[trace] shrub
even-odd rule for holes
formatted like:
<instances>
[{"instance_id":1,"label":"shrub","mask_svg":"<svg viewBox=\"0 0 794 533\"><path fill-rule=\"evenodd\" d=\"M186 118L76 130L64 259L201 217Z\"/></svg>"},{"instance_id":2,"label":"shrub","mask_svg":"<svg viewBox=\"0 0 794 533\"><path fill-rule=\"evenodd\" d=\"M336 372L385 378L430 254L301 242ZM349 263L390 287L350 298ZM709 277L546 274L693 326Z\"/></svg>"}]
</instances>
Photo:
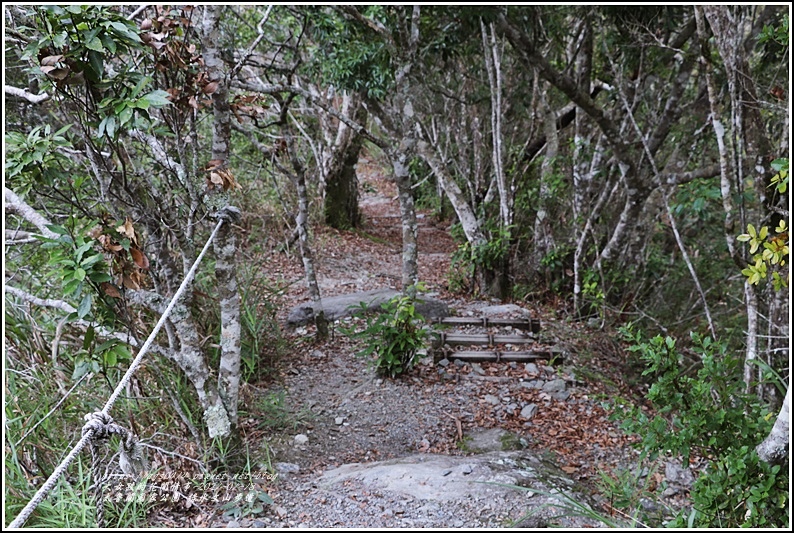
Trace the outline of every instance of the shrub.
<instances>
[{"instance_id":1,"label":"shrub","mask_svg":"<svg viewBox=\"0 0 794 533\"><path fill-rule=\"evenodd\" d=\"M387 376L392 378L410 369L414 363L418 348L422 347L428 332L424 327L424 318L415 310L416 297L407 295L398 295L381 305L381 313L366 315L367 308L366 304L361 303L361 309L355 316L366 319L366 326L360 333L349 330L342 330L353 338L366 340L367 345L355 355L365 357L376 356L372 363L378 375Z\"/></svg>"},{"instance_id":2,"label":"shrub","mask_svg":"<svg viewBox=\"0 0 794 533\"><path fill-rule=\"evenodd\" d=\"M755 396L745 394L741 359L727 351L725 345L692 333L693 344L700 357L702 365L693 377L682 372L682 357L673 338L658 336L644 343L639 335L624 329L624 333L633 344L629 349L638 353L649 366L642 375L652 375L655 381L646 395L658 413L651 418L634 405L612 416L623 418L623 429L643 437L639 445L644 456L656 457L663 452L682 457L685 466L693 452L710 460L691 489L692 509L681 513L669 524L678 527L788 527L788 473L759 460L753 448L769 433L774 418Z\"/></svg>"}]
</instances>

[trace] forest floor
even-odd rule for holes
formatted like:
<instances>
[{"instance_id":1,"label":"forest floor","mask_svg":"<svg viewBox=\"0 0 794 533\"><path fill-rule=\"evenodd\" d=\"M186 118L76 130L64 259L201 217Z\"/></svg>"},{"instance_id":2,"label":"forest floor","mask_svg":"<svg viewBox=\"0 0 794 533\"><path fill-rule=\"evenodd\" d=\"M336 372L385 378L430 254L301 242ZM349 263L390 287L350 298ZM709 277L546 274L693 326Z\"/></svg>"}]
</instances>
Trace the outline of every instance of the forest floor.
<instances>
[{"instance_id":1,"label":"forest floor","mask_svg":"<svg viewBox=\"0 0 794 533\"><path fill-rule=\"evenodd\" d=\"M541 322L539 344L558 347L567 355L563 365L509 363L451 364L442 368L429 356L404 375L392 380L378 378L365 360L354 354L362 345L341 333L335 324L330 341L316 342L313 325L284 330L293 347L267 382L243 387L243 403L265 405L273 418L263 421L261 414L240 420L253 457L277 470L280 479L266 488L275 503L260 515L197 518L194 524L221 527L473 527L513 525L522 517L526 500L506 496L491 502L474 501L443 505L404 495L387 494L352 478L328 491L317 484L323 473L346 464L382 461L420 454L469 457L472 451L468 444L489 430L499 429L498 435L513 435L524 451L546 458L580 486L596 495L596 482L603 476L617 478L623 469L638 470L638 452L631 447L632 440L610 418L604 404L618 397L634 397L626 352L607 332L565 319L563 314L546 305L522 301L515 303ZM400 289L401 233L395 186L367 162L359 163L359 176L363 176L361 206L364 222L360 230L343 232L319 226L314 233L315 263L323 297L381 288ZM447 303L454 314L480 316L480 310L503 302L477 301L449 292L447 276L455 246L447 222L439 222L429 213L419 213L419 275L432 296ZM294 252L263 255L261 268L287 285L278 316L282 325L290 308L308 300L299 254ZM649 490L666 481L664 468L644 472L640 484ZM564 381L563 394L548 388L527 386L534 380L542 385ZM679 506L686 489L668 491L671 507ZM601 494L598 511L609 514L611 496ZM520 412L530 401L539 407L529 421Z\"/></svg>"}]
</instances>

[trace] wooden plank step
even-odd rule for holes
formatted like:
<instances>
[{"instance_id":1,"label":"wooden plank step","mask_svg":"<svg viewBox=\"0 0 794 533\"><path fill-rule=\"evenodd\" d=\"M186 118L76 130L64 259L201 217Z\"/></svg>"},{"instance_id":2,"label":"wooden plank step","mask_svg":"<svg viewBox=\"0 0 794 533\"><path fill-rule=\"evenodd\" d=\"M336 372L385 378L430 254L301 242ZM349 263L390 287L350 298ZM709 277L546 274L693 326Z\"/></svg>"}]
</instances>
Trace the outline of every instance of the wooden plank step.
<instances>
[{"instance_id":1,"label":"wooden plank step","mask_svg":"<svg viewBox=\"0 0 794 533\"><path fill-rule=\"evenodd\" d=\"M450 360L459 359L465 362L487 362L492 361L501 362L529 362L537 360L549 360L555 362L560 362L564 359L562 353L556 350L531 352L529 351L509 351L486 350L482 351L462 351L445 354Z\"/></svg>"},{"instance_id":2,"label":"wooden plank step","mask_svg":"<svg viewBox=\"0 0 794 533\"><path fill-rule=\"evenodd\" d=\"M538 318L518 319L492 318L484 317L480 318L474 317L447 317L434 319L436 323L448 325L470 325L486 327L499 327L510 326L535 333L540 332L540 322Z\"/></svg>"},{"instance_id":3,"label":"wooden plank step","mask_svg":"<svg viewBox=\"0 0 794 533\"><path fill-rule=\"evenodd\" d=\"M497 344L528 344L537 342L537 340L531 337L516 335L475 334L460 334L454 333L448 334L444 332L440 332L434 344L438 346L443 346L444 344L457 345L478 345L493 346Z\"/></svg>"}]
</instances>

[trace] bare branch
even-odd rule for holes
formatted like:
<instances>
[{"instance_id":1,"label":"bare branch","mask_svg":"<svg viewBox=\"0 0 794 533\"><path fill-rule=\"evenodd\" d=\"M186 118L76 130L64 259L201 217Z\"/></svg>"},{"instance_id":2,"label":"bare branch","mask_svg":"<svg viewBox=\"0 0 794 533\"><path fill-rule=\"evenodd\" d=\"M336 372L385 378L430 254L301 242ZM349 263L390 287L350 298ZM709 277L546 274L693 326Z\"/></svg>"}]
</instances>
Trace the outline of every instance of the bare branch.
<instances>
[{"instance_id":1,"label":"bare branch","mask_svg":"<svg viewBox=\"0 0 794 533\"><path fill-rule=\"evenodd\" d=\"M264 37L265 33L263 27L270 15L273 5L268 5L267 9L263 17L257 25L257 29L258 35L246 51L240 58L238 62L229 73L228 79L234 79L241 69L246 60L250 57L255 49Z\"/></svg>"},{"instance_id":2,"label":"bare branch","mask_svg":"<svg viewBox=\"0 0 794 533\"><path fill-rule=\"evenodd\" d=\"M4 85L4 90L5 94L18 97L28 101L29 103L38 104L46 101L50 99L50 95L46 93L34 94L24 89L22 89L8 85Z\"/></svg>"},{"instance_id":3,"label":"bare branch","mask_svg":"<svg viewBox=\"0 0 794 533\"><path fill-rule=\"evenodd\" d=\"M9 189L4 187L5 205L6 212L16 213L29 222L35 225L40 231L43 236L52 239L57 239L58 235L46 227L53 224L49 221L23 200L15 193Z\"/></svg>"},{"instance_id":4,"label":"bare branch","mask_svg":"<svg viewBox=\"0 0 794 533\"><path fill-rule=\"evenodd\" d=\"M139 7L129 15L127 16L127 20L132 20L136 18L139 14L146 10L149 6L148 4L144 4Z\"/></svg>"}]
</instances>

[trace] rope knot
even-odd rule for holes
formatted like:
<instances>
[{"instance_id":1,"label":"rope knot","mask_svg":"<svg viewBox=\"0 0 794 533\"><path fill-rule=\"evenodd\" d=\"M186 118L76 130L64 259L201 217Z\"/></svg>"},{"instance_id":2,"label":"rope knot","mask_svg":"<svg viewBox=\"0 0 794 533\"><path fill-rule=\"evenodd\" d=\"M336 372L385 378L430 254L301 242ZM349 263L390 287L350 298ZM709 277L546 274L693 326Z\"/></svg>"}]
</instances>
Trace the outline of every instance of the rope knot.
<instances>
[{"instance_id":1,"label":"rope knot","mask_svg":"<svg viewBox=\"0 0 794 533\"><path fill-rule=\"evenodd\" d=\"M83 437L88 431L93 431L92 437L96 439L103 439L108 437L110 433L114 432L110 426L113 424L113 418L108 414L100 411L84 415L85 424L82 429L82 433Z\"/></svg>"},{"instance_id":2,"label":"rope knot","mask_svg":"<svg viewBox=\"0 0 794 533\"><path fill-rule=\"evenodd\" d=\"M227 205L221 209L216 213L212 216L232 223L237 223L241 220L242 216L240 209L234 206Z\"/></svg>"}]
</instances>

